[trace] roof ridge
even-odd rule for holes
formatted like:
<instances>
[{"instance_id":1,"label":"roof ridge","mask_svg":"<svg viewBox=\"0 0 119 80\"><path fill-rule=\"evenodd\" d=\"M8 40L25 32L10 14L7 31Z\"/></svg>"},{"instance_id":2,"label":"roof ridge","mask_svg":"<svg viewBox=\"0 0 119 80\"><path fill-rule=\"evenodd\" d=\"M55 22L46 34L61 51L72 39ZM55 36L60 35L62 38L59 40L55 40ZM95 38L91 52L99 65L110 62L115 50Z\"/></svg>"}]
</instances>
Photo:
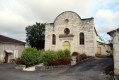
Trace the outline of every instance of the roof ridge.
<instances>
[{"instance_id":1,"label":"roof ridge","mask_svg":"<svg viewBox=\"0 0 119 80\"><path fill-rule=\"evenodd\" d=\"M92 16L91 18L86 18L80 20L83 20L94 19Z\"/></svg>"},{"instance_id":2,"label":"roof ridge","mask_svg":"<svg viewBox=\"0 0 119 80\"><path fill-rule=\"evenodd\" d=\"M119 31L119 28L112 30L106 33L108 34L112 33L116 31Z\"/></svg>"},{"instance_id":3,"label":"roof ridge","mask_svg":"<svg viewBox=\"0 0 119 80\"><path fill-rule=\"evenodd\" d=\"M25 44L25 42L15 39L11 38L6 36L0 35L0 42L9 42L16 43L20 43Z\"/></svg>"}]
</instances>

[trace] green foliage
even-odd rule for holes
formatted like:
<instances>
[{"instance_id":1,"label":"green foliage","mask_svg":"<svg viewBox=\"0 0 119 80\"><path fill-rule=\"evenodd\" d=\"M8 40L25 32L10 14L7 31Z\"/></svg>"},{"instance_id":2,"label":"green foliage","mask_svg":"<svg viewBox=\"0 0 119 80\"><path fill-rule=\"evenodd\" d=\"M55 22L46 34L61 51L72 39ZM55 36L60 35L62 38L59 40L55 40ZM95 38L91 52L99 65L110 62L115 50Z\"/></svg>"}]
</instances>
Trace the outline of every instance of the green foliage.
<instances>
[{"instance_id":1,"label":"green foliage","mask_svg":"<svg viewBox=\"0 0 119 80\"><path fill-rule=\"evenodd\" d=\"M65 54L63 50L60 50L56 51L56 53L58 57L58 58L65 57Z\"/></svg>"},{"instance_id":2,"label":"green foliage","mask_svg":"<svg viewBox=\"0 0 119 80\"><path fill-rule=\"evenodd\" d=\"M25 31L26 29L26 38L27 36L26 40L27 44L28 44L32 47L34 47L38 49L44 49L44 43L45 33L44 35L45 31L45 24L37 23L36 21L36 24L26 27Z\"/></svg>"},{"instance_id":3,"label":"green foliage","mask_svg":"<svg viewBox=\"0 0 119 80\"><path fill-rule=\"evenodd\" d=\"M21 64L22 60L22 58L17 58L15 62L17 64Z\"/></svg>"},{"instance_id":4,"label":"green foliage","mask_svg":"<svg viewBox=\"0 0 119 80\"><path fill-rule=\"evenodd\" d=\"M25 49L24 50L22 53L21 58L22 58L22 62L21 63L26 65L28 68L28 66L32 66L38 64L39 62L39 58L40 54L36 48L33 48L29 46L30 47L28 47Z\"/></svg>"},{"instance_id":5,"label":"green foliage","mask_svg":"<svg viewBox=\"0 0 119 80\"><path fill-rule=\"evenodd\" d=\"M56 51L51 50L47 50L47 51L42 52L40 56L40 61L43 63L45 64L43 65L47 65L49 61L51 61L59 58L57 56L55 52Z\"/></svg>"},{"instance_id":6,"label":"green foliage","mask_svg":"<svg viewBox=\"0 0 119 80\"><path fill-rule=\"evenodd\" d=\"M35 48L33 48L29 46L30 47L27 47L22 53L22 57L21 55L22 60L22 64L25 64L28 68L28 66L32 66L40 63L44 63L44 65L48 65L49 62L56 60L63 57L68 57L70 55L70 51L68 50L60 50L56 51L50 50L43 51L45 50L38 50Z\"/></svg>"},{"instance_id":7,"label":"green foliage","mask_svg":"<svg viewBox=\"0 0 119 80\"><path fill-rule=\"evenodd\" d=\"M65 49L64 52L66 56L70 56L70 52L71 53L68 49Z\"/></svg>"},{"instance_id":8,"label":"green foliage","mask_svg":"<svg viewBox=\"0 0 119 80\"><path fill-rule=\"evenodd\" d=\"M15 59L10 59L10 62L15 62L17 60Z\"/></svg>"},{"instance_id":9,"label":"green foliage","mask_svg":"<svg viewBox=\"0 0 119 80\"><path fill-rule=\"evenodd\" d=\"M49 62L56 60L60 58L69 56L70 55L70 51L68 50L63 50L65 51L61 50L55 51L51 50L47 50L43 52L42 52L40 56L40 58L41 62L42 62L46 65L48 65Z\"/></svg>"}]
</instances>

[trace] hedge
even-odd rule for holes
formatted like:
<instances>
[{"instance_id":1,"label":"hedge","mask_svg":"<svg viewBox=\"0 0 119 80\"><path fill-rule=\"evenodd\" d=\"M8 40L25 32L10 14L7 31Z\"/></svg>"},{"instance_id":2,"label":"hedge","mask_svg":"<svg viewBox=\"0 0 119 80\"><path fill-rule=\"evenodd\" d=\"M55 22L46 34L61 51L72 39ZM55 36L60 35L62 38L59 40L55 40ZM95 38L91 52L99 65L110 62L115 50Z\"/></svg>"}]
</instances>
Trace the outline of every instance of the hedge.
<instances>
[{"instance_id":1,"label":"hedge","mask_svg":"<svg viewBox=\"0 0 119 80\"><path fill-rule=\"evenodd\" d=\"M63 57L67 57L70 56L70 51L68 50L60 50L56 51L52 50L48 50L44 51L45 50L39 50L39 51L35 48L33 48L29 46L30 47L28 47L25 49L24 50L22 53L21 57L22 59L21 63L27 66L28 68L28 66L32 66L37 64L44 63L44 65L48 65L49 62L52 61L56 60Z\"/></svg>"},{"instance_id":2,"label":"hedge","mask_svg":"<svg viewBox=\"0 0 119 80\"><path fill-rule=\"evenodd\" d=\"M48 65L49 62L52 61L59 59L59 58L66 57L70 55L70 51L68 50L61 50L55 51L51 50L48 50L44 51L42 54L41 52L40 58L41 62L45 64L46 65Z\"/></svg>"},{"instance_id":3,"label":"hedge","mask_svg":"<svg viewBox=\"0 0 119 80\"><path fill-rule=\"evenodd\" d=\"M40 62L39 57L40 57L40 53L38 52L36 48L33 48L29 46L28 48L27 46L27 48L23 50L21 57L22 59L21 63L25 65L26 65L26 67L35 65L39 63Z\"/></svg>"},{"instance_id":4,"label":"hedge","mask_svg":"<svg viewBox=\"0 0 119 80\"><path fill-rule=\"evenodd\" d=\"M48 66L53 66L62 65L66 65L70 64L70 58L71 60L70 55L69 57L65 57L52 61L51 60L48 64Z\"/></svg>"},{"instance_id":5,"label":"hedge","mask_svg":"<svg viewBox=\"0 0 119 80\"><path fill-rule=\"evenodd\" d=\"M80 61L85 59L89 57L87 55L83 53L84 54L80 54L76 56L76 62L80 62Z\"/></svg>"}]
</instances>

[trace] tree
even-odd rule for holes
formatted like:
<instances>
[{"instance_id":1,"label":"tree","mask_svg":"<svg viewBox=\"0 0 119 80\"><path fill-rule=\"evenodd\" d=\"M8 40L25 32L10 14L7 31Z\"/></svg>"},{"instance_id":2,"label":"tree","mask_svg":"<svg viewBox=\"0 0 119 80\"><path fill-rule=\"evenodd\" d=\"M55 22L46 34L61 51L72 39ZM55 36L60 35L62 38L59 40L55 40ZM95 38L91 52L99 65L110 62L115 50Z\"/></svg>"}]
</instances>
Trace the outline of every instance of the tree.
<instances>
[{"instance_id":1,"label":"tree","mask_svg":"<svg viewBox=\"0 0 119 80\"><path fill-rule=\"evenodd\" d=\"M36 47L38 49L44 49L44 45L45 39L44 40L45 36L45 24L35 22L37 23L33 25L27 26L25 30L26 30L26 38L27 36L26 40L27 44L31 46L32 47Z\"/></svg>"}]
</instances>

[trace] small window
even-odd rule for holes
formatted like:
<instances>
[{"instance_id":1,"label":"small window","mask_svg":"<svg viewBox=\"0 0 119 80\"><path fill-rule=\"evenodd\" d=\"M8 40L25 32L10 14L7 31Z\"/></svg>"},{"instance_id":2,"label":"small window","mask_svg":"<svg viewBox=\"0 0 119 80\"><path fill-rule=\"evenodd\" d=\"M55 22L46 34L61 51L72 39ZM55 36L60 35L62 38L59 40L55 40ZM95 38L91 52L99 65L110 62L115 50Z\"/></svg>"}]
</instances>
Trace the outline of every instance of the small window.
<instances>
[{"instance_id":1,"label":"small window","mask_svg":"<svg viewBox=\"0 0 119 80\"><path fill-rule=\"evenodd\" d=\"M54 33L52 36L52 44L55 45L56 43L56 37Z\"/></svg>"},{"instance_id":2,"label":"small window","mask_svg":"<svg viewBox=\"0 0 119 80\"><path fill-rule=\"evenodd\" d=\"M68 23L70 21L67 19L65 19L65 23Z\"/></svg>"},{"instance_id":3,"label":"small window","mask_svg":"<svg viewBox=\"0 0 119 80\"><path fill-rule=\"evenodd\" d=\"M84 33L80 33L80 37L79 35L80 39L80 45L84 45Z\"/></svg>"},{"instance_id":4,"label":"small window","mask_svg":"<svg viewBox=\"0 0 119 80\"><path fill-rule=\"evenodd\" d=\"M65 28L64 33L65 34L69 34L70 32L71 31L67 28Z\"/></svg>"}]
</instances>

